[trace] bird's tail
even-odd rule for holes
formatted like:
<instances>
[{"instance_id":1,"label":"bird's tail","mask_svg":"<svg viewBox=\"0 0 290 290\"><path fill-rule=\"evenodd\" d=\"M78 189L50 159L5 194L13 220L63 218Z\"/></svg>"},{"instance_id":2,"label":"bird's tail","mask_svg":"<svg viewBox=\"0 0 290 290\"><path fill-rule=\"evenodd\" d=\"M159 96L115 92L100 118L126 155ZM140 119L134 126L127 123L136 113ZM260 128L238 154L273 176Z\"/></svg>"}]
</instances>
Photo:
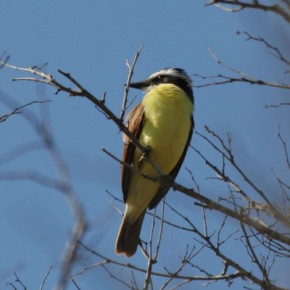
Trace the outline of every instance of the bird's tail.
<instances>
[{"instance_id":1,"label":"bird's tail","mask_svg":"<svg viewBox=\"0 0 290 290\"><path fill-rule=\"evenodd\" d=\"M134 223L130 223L128 216L125 214L122 221L116 242L116 253L119 254L123 254L129 257L135 254L136 251L139 243L139 237L144 217L145 213L145 210L138 218Z\"/></svg>"}]
</instances>

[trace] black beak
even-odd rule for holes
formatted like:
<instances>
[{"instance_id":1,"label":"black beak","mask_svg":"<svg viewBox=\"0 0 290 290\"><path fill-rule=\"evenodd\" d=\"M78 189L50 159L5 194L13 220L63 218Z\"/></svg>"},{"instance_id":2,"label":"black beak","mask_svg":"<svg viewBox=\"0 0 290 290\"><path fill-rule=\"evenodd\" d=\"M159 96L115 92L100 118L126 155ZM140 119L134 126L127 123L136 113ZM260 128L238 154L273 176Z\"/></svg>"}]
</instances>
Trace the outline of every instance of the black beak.
<instances>
[{"instance_id":1,"label":"black beak","mask_svg":"<svg viewBox=\"0 0 290 290\"><path fill-rule=\"evenodd\" d=\"M150 86L150 82L149 84L148 80L145 80L143 81L130 83L129 86L129 87L137 89L143 89Z\"/></svg>"}]
</instances>

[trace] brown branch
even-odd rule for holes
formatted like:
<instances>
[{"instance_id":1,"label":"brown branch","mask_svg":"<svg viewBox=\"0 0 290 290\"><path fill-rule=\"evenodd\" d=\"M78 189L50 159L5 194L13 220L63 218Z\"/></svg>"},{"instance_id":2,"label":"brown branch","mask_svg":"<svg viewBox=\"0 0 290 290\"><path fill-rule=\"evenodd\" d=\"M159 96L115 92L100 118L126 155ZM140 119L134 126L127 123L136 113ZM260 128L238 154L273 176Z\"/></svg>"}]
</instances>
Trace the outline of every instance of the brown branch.
<instances>
[{"instance_id":1,"label":"brown branch","mask_svg":"<svg viewBox=\"0 0 290 290\"><path fill-rule=\"evenodd\" d=\"M286 21L290 23L289 2L288 5L288 11L281 7L280 5L276 4L270 5L266 5L262 4L259 0L255 0L250 2L241 1L237 0L210 0L211 1L207 2L207 5L205 6L214 5L219 8L228 12L237 12L241 11L245 9L250 9L261 10L265 12L271 12L275 13L279 15ZM228 8L232 6L234 6L234 8ZM226 6L222 5L220 4L225 4Z\"/></svg>"},{"instance_id":2,"label":"brown branch","mask_svg":"<svg viewBox=\"0 0 290 290\"><path fill-rule=\"evenodd\" d=\"M126 64L129 70L129 71L126 84L125 87L125 91L124 93L122 106L121 113L119 118L121 121L122 123L124 120L124 116L127 109L127 105L129 90L129 86L131 82L132 77L134 72L135 66L139 57L144 46L143 44L137 52L136 52L132 65L130 65L128 60L126 60Z\"/></svg>"},{"instance_id":3,"label":"brown branch","mask_svg":"<svg viewBox=\"0 0 290 290\"><path fill-rule=\"evenodd\" d=\"M147 259L147 269L143 290L148 289L151 284L151 289L154 289L153 284L152 277L153 266L157 261L157 259L159 252L161 240L163 230L164 220L164 209L165 201L163 200L161 211L161 217L157 217L156 213L156 209L154 209L154 212L152 216L152 223L150 236L149 243L149 247L148 252L144 253ZM155 253L153 255L153 241L154 235L155 223L158 218L160 221L160 227L158 236L157 241Z\"/></svg>"},{"instance_id":4,"label":"brown branch","mask_svg":"<svg viewBox=\"0 0 290 290\"><path fill-rule=\"evenodd\" d=\"M271 82L258 79L248 74L247 74L240 70L234 68L222 62L218 57L213 50L209 48L209 51L211 55L216 62L217 64L234 73L238 75L238 77L225 75L224 74L220 74L208 76L204 76L199 74L195 74L193 75L203 80L209 80L213 79L214 81L213 81L198 85L194 85L195 88L201 88L211 86L223 85L225 84L234 83L238 82L252 84L250 85L268 86L276 88L285 89L290 89L290 85L288 84ZM217 80L216 82L215 80L216 78Z\"/></svg>"},{"instance_id":5,"label":"brown branch","mask_svg":"<svg viewBox=\"0 0 290 290\"><path fill-rule=\"evenodd\" d=\"M277 239L279 241L290 245L290 239L284 235L278 232L273 230L267 226L247 216L230 209L224 206L219 203L212 200L196 192L192 189L187 188L182 185L172 181L165 176L154 177L150 177L142 174L143 177L162 184L167 185L171 185L173 189L183 193L189 196L202 202L207 207L218 211L233 218L246 224L252 227L271 238ZM123 162L115 157L113 158L121 163ZM132 168L129 164L128 167Z\"/></svg>"},{"instance_id":6,"label":"brown branch","mask_svg":"<svg viewBox=\"0 0 290 290\"><path fill-rule=\"evenodd\" d=\"M50 132L50 129L47 124L38 119L36 115L29 111L25 111L22 115L28 122L33 129L35 130L48 153L53 163L58 174L58 179L52 179L38 172L29 171L17 172L5 172L1 173L0 178L7 180L8 179L19 179L36 182L56 189L63 193L69 206L73 212L74 222L67 245L65 246L59 278L58 284L56 290L63 290L65 287L65 281L66 281L75 258L79 238L80 240L85 230L85 217L80 203L72 189L71 182L67 167L57 147L53 137ZM34 67L23 70L41 76L44 78L52 79L52 76L37 71ZM20 108L21 107L14 104L14 107ZM11 67L11 66L5 63L5 66ZM22 70L18 68L14 68L18 70Z\"/></svg>"},{"instance_id":7,"label":"brown branch","mask_svg":"<svg viewBox=\"0 0 290 290\"><path fill-rule=\"evenodd\" d=\"M0 70L2 69L9 60L10 58L10 56L5 53L7 52L4 52L0 58Z\"/></svg>"},{"instance_id":8,"label":"brown branch","mask_svg":"<svg viewBox=\"0 0 290 290\"><path fill-rule=\"evenodd\" d=\"M213 142L206 137L201 134L197 132L195 133L198 135L211 145L214 149L222 155L223 159L226 159L229 163L239 174L243 179L258 195L262 197L266 204L263 209L269 216L274 217L280 222L290 227L290 223L288 217L281 213L280 209L275 206L268 198L264 192L247 176L237 163L231 150L230 145L227 147L221 138L215 133L206 126L205 127L206 131L219 141L223 149L218 148ZM201 152L194 148L194 149L198 154L206 163L212 169L218 174L219 178L228 183L232 186L248 201L250 206L255 203L253 200L249 199L248 195L242 191L242 189L233 181L209 161Z\"/></svg>"},{"instance_id":9,"label":"brown branch","mask_svg":"<svg viewBox=\"0 0 290 290\"><path fill-rule=\"evenodd\" d=\"M272 51L274 56L282 62L289 66L290 66L290 60L285 57L281 52L279 48L274 46L271 44L264 38L260 36L254 36L249 33L250 32L244 31L243 32L237 31L236 34L239 35L246 35L247 39L245 40L250 40L260 42L263 44Z\"/></svg>"},{"instance_id":10,"label":"brown branch","mask_svg":"<svg viewBox=\"0 0 290 290\"><path fill-rule=\"evenodd\" d=\"M251 256L252 260L253 263L256 264L263 276L264 283L264 288L269 289L271 289L271 283L269 279L268 274L265 268L261 263L258 257L250 240L250 238L246 230L245 225L244 226L241 222L241 227L243 234L244 240L245 238L246 247L250 256Z\"/></svg>"},{"instance_id":11,"label":"brown branch","mask_svg":"<svg viewBox=\"0 0 290 290\"><path fill-rule=\"evenodd\" d=\"M78 290L82 290L78 285L74 279L70 279L72 280L72 282L76 288Z\"/></svg>"},{"instance_id":12,"label":"brown branch","mask_svg":"<svg viewBox=\"0 0 290 290\"><path fill-rule=\"evenodd\" d=\"M132 289L137 289L137 287L133 287L128 283L127 283L121 279L119 278L110 271L105 265L101 265L102 268L107 272L110 277L111 278L117 281L121 284L125 285L127 288Z\"/></svg>"},{"instance_id":13,"label":"brown branch","mask_svg":"<svg viewBox=\"0 0 290 290\"><path fill-rule=\"evenodd\" d=\"M11 149L11 150L1 154L0 157L0 164L2 165L6 163L10 162L32 151L37 150L43 150L44 148L43 144L38 141L30 141L23 143L16 147Z\"/></svg>"},{"instance_id":14,"label":"brown branch","mask_svg":"<svg viewBox=\"0 0 290 290\"><path fill-rule=\"evenodd\" d=\"M281 143L283 147L284 152L286 160L286 163L289 171L290 173L290 159L289 157L287 145L284 139L281 134L280 129L280 128L279 126L278 133L278 137L281 142Z\"/></svg>"},{"instance_id":15,"label":"brown branch","mask_svg":"<svg viewBox=\"0 0 290 290\"><path fill-rule=\"evenodd\" d=\"M130 263L122 262L117 261L119 260L112 259L105 256L96 251L91 249L84 244L80 242L80 245L86 250L92 254L102 259L101 261L93 264L89 266L85 267L81 270L71 275L71 278L73 278L83 274L87 271L94 268L108 264L112 264L118 266L134 270L146 274L147 272L147 268L143 268ZM198 281L208 281L213 280L211 281L222 280L227 280L232 277L236 276L237 275L231 276L228 275L224 276L218 275L214 275L210 277L205 276L201 276L193 275L195 276L185 275L180 275L179 273L175 272L165 271L167 272L160 272L152 271L151 273L153 277L154 276L166 278L173 278L185 280Z\"/></svg>"},{"instance_id":16,"label":"brown branch","mask_svg":"<svg viewBox=\"0 0 290 290\"><path fill-rule=\"evenodd\" d=\"M181 260L181 263L177 270L173 271L175 272L170 271L166 268L164 268L167 273L172 276L164 283L164 285L160 288L163 290L163 289L167 289L168 285L173 281L176 276L180 275L182 274L180 274L187 265L195 256L194 252L194 248L190 251L188 251L188 246L184 255ZM182 279L181 283L186 283L192 280L188 279ZM210 277L210 275L207 276Z\"/></svg>"},{"instance_id":17,"label":"brown branch","mask_svg":"<svg viewBox=\"0 0 290 290\"><path fill-rule=\"evenodd\" d=\"M119 128L123 132L128 136L133 144L143 153L142 158L151 164L156 171L160 176L164 175L162 171L156 163L152 159L148 157L148 153L150 153L147 147L142 146L142 145L134 135L128 130L127 126L123 124L123 120L119 118L106 106L104 96L102 99L98 99L89 92L77 81L68 73L58 70L58 72L75 85L77 89L72 89L71 87L65 86L58 82L51 74L47 74L41 71L40 71L38 67L22 68L12 65L6 64L4 65L8 67L16 70L30 73L34 75L39 78L30 78L32 77L24 78L15 78L11 80L18 81L32 81L44 83L51 86L55 87L57 89L56 94L62 91L66 93L70 96L78 96L87 98L91 102L109 119L113 121ZM130 74L134 74L131 70Z\"/></svg>"},{"instance_id":18,"label":"brown branch","mask_svg":"<svg viewBox=\"0 0 290 290\"><path fill-rule=\"evenodd\" d=\"M0 117L0 122L4 122L5 121L10 117L14 115L20 114L22 113L22 109L26 108L27 107L32 105L33 104L37 104L35 103L40 104L49 102L52 100L47 100L43 101L33 101L21 106L14 109L13 110L13 111L5 115L1 116Z\"/></svg>"},{"instance_id":19,"label":"brown branch","mask_svg":"<svg viewBox=\"0 0 290 290\"><path fill-rule=\"evenodd\" d=\"M212 200L208 198L203 195L199 194L191 189L184 186L175 182L171 185L173 189L181 192L188 196L200 201L204 204L207 208L215 210L233 218L234 219L254 228L261 233L265 234L267 236L271 239L275 239L290 246L290 238L278 232L273 230L267 226L249 217L242 214L236 212L231 209L224 206L219 203Z\"/></svg>"},{"instance_id":20,"label":"brown branch","mask_svg":"<svg viewBox=\"0 0 290 290\"><path fill-rule=\"evenodd\" d=\"M27 290L27 288L24 284L20 279L16 273L14 273L15 278L15 282L20 284L23 288L25 290Z\"/></svg>"},{"instance_id":21,"label":"brown branch","mask_svg":"<svg viewBox=\"0 0 290 290\"><path fill-rule=\"evenodd\" d=\"M287 102L281 102L283 103L268 105L266 105L265 108L279 108L283 106L290 106L290 101L289 103Z\"/></svg>"},{"instance_id":22,"label":"brown branch","mask_svg":"<svg viewBox=\"0 0 290 290\"><path fill-rule=\"evenodd\" d=\"M52 266L50 266L44 277L42 281L39 289L42 290L44 289L44 286L47 279L49 275L52 268Z\"/></svg>"},{"instance_id":23,"label":"brown branch","mask_svg":"<svg viewBox=\"0 0 290 290\"><path fill-rule=\"evenodd\" d=\"M26 170L27 171L16 171L8 172L10 171L0 172L0 180L10 180L14 181L18 180L27 181L31 181L39 184L43 186L52 188L58 190L62 191L63 190L62 186L63 186L59 181L46 176L40 173L39 172Z\"/></svg>"},{"instance_id":24,"label":"brown branch","mask_svg":"<svg viewBox=\"0 0 290 290\"><path fill-rule=\"evenodd\" d=\"M267 278L266 282L263 274L263 279L258 278L252 271L248 271L238 263L224 254L221 250L221 245L224 244L219 242L215 245L212 241L211 236L206 235L199 230L193 224L188 218L188 217L182 214L173 208L171 208L175 213L191 226L193 231L203 240L202 245L203 245L210 249L228 265L232 267L238 271L236 273L232 274L234 278L238 277L242 277L248 279L261 287L261 289L283 290L284 288L279 287L271 283ZM224 223L222 223L219 232L223 229Z\"/></svg>"}]
</instances>

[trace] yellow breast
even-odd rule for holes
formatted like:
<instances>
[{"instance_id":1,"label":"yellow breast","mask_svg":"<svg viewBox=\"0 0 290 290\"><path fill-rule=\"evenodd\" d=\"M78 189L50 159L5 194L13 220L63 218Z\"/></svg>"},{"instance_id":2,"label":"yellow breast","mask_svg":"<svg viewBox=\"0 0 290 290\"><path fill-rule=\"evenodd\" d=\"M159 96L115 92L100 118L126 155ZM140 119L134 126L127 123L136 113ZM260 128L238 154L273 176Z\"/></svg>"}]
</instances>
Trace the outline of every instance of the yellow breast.
<instances>
[{"instance_id":1,"label":"yellow breast","mask_svg":"<svg viewBox=\"0 0 290 290\"><path fill-rule=\"evenodd\" d=\"M193 109L193 105L185 93L178 87L172 84L161 84L152 89L144 96L143 103L145 114L145 119L139 139L140 143L145 146L149 146L150 150L150 157L157 164L164 174L170 173L175 167L182 155L188 139L189 133L191 129L191 116ZM132 222L134 222L148 205L160 187L160 184L145 178L133 170L126 202L126 211ZM136 149L133 160L133 165L146 175L154 177L158 176L158 172L148 163L140 160L141 154L140 150Z\"/></svg>"},{"instance_id":2,"label":"yellow breast","mask_svg":"<svg viewBox=\"0 0 290 290\"><path fill-rule=\"evenodd\" d=\"M166 175L174 168L182 154L187 141L191 125L191 116L194 106L182 89L172 84L162 84L150 90L144 97L143 102L145 113L145 122L140 137L140 142L144 145L150 147L150 156L159 166Z\"/></svg>"}]
</instances>

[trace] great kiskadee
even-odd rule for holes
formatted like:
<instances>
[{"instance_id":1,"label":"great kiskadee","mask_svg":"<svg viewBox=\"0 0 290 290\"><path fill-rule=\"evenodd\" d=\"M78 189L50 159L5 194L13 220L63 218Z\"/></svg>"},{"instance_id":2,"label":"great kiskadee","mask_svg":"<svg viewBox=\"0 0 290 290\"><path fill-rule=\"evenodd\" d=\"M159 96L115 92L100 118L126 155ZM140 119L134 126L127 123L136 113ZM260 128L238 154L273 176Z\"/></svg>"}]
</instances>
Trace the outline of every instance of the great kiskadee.
<instances>
[{"instance_id":1,"label":"great kiskadee","mask_svg":"<svg viewBox=\"0 0 290 290\"><path fill-rule=\"evenodd\" d=\"M181 166L190 143L194 125L193 116L193 111L194 99L192 89L192 81L182 68L167 68L153 74L147 79L143 81L129 84L131 88L141 89L146 92L142 101L128 114L127 121L127 126L129 130L139 141L143 146L149 149L149 157L161 170L163 174L167 175L173 180L175 179ZM139 241L139 237L144 216L147 208L151 209L155 207L169 190L170 186L161 186L159 182L143 177L140 173L157 179L160 175L154 167L142 157L142 152L134 146L128 137L124 134L124 140L123 163L132 165L137 170L132 170L123 164L122 171L122 188L125 207L125 211L116 242L116 253L125 255L129 257L135 254Z\"/></svg>"}]
</instances>

